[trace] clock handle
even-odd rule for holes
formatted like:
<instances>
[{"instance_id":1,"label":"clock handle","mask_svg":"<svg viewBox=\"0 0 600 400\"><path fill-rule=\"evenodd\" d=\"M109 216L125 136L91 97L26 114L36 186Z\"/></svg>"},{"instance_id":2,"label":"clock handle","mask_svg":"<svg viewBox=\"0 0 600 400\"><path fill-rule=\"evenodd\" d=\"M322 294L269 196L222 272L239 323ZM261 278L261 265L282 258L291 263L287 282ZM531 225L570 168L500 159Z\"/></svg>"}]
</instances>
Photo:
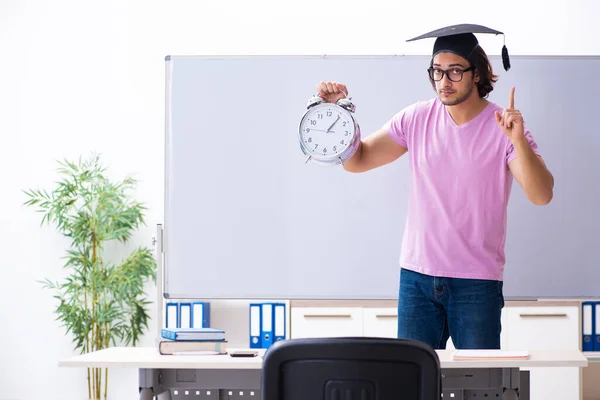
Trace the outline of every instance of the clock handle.
<instances>
[{"instance_id":1,"label":"clock handle","mask_svg":"<svg viewBox=\"0 0 600 400\"><path fill-rule=\"evenodd\" d=\"M318 95L315 95L309 99L306 104L307 109L311 108L311 107L315 106L324 102L324 99Z\"/></svg>"},{"instance_id":2,"label":"clock handle","mask_svg":"<svg viewBox=\"0 0 600 400\"><path fill-rule=\"evenodd\" d=\"M337 105L351 112L355 112L356 106L351 102L351 98L349 98L347 93L344 90L340 89L340 90L344 95L345 97L337 101Z\"/></svg>"},{"instance_id":3,"label":"clock handle","mask_svg":"<svg viewBox=\"0 0 600 400\"><path fill-rule=\"evenodd\" d=\"M354 106L352 104L349 100L352 98L348 98L348 95L344 90L340 89L340 91L344 94L345 98L343 99L338 100L337 104L345 108L349 109L349 107L353 109L349 111L354 111ZM320 104L324 102L323 98L317 94L308 99L307 104L306 103L307 108L310 108L318 104Z\"/></svg>"}]
</instances>

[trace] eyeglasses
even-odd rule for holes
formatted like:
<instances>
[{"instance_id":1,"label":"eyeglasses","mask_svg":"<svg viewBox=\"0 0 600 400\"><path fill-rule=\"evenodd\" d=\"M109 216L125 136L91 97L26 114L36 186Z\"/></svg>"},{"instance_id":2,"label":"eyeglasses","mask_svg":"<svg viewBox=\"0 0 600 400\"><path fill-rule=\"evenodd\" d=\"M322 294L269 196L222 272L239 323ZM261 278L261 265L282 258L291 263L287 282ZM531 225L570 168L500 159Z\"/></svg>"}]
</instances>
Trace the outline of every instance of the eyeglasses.
<instances>
[{"instance_id":1,"label":"eyeglasses","mask_svg":"<svg viewBox=\"0 0 600 400\"><path fill-rule=\"evenodd\" d=\"M462 80L464 72L466 72L476 69L472 66L466 69L454 68L448 70L444 70L436 68L431 67L427 70L431 79L435 81L439 81L443 79L444 74L446 74L449 80L453 82L459 82Z\"/></svg>"}]
</instances>

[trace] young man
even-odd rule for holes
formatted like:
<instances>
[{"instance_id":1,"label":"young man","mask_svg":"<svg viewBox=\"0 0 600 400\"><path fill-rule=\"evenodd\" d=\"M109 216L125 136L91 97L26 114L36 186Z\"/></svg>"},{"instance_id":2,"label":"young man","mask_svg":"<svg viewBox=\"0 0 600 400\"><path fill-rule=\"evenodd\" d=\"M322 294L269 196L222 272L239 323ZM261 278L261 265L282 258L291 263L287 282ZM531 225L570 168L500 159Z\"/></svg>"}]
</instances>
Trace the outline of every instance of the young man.
<instances>
[{"instance_id":1,"label":"young man","mask_svg":"<svg viewBox=\"0 0 600 400\"><path fill-rule=\"evenodd\" d=\"M472 25L443 28L418 38L437 36L428 73L437 97L430 100L418 102L398 112L379 130L363 139L355 155L344 164L344 169L351 172L364 172L392 162L405 154L409 157L410 175L409 204L400 260L401 267L398 306L398 337L422 340L435 348L444 348L450 336L456 348L483 349L500 348L501 314L504 303L502 282L504 265L507 206L513 178L517 181L531 202L537 205L546 205L552 200L554 180L538 152L538 148L516 105L514 87L510 90L506 109L486 99L497 79L486 55L472 32L501 33ZM326 101L334 102L348 93L346 86L335 82L321 82L316 87ZM504 47L503 52L504 65L507 70L508 58Z\"/></svg>"}]
</instances>

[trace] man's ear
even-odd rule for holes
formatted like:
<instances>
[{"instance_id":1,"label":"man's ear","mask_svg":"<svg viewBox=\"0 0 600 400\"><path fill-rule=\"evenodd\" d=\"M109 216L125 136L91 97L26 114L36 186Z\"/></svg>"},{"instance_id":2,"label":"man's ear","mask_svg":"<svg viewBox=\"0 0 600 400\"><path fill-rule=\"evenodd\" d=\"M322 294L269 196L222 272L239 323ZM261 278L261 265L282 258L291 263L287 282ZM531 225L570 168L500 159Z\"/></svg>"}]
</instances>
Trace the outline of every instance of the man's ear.
<instances>
[{"instance_id":1,"label":"man's ear","mask_svg":"<svg viewBox=\"0 0 600 400\"><path fill-rule=\"evenodd\" d=\"M474 80L477 84L479 82L480 78L478 69L475 69L474 72Z\"/></svg>"}]
</instances>

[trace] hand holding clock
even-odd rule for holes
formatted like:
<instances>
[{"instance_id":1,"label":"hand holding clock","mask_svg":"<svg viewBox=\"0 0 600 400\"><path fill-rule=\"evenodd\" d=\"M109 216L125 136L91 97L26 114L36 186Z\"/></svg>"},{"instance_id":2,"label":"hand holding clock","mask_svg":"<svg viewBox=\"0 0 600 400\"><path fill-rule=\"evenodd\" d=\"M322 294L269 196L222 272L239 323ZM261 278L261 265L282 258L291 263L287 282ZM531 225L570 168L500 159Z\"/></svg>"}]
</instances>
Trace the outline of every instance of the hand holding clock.
<instances>
[{"instance_id":1,"label":"hand holding clock","mask_svg":"<svg viewBox=\"0 0 600 400\"><path fill-rule=\"evenodd\" d=\"M323 99L325 101L329 103L335 103L339 100L343 98L347 97L348 91L346 85L333 81L322 81L316 85L317 92Z\"/></svg>"}]
</instances>

